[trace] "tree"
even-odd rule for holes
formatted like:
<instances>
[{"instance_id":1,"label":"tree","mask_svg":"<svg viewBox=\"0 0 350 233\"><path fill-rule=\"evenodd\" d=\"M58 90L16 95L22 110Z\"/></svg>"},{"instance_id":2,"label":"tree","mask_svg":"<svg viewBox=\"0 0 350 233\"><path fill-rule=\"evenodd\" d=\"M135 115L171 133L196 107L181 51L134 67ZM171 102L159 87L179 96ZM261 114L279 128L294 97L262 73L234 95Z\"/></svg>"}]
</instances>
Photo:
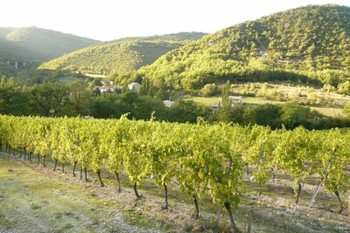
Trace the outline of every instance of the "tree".
<instances>
[{"instance_id":1,"label":"tree","mask_svg":"<svg viewBox=\"0 0 350 233\"><path fill-rule=\"evenodd\" d=\"M343 109L343 113L345 113L349 118L350 116L350 101L348 101L345 105Z\"/></svg>"},{"instance_id":2,"label":"tree","mask_svg":"<svg viewBox=\"0 0 350 233\"><path fill-rule=\"evenodd\" d=\"M192 123L196 123L198 118L201 117L205 117L210 114L210 109L209 107L196 104L192 101L182 100L178 100L172 105L168 111L168 113L166 119L171 122L177 122L186 123L184 122Z\"/></svg>"},{"instance_id":3,"label":"tree","mask_svg":"<svg viewBox=\"0 0 350 233\"><path fill-rule=\"evenodd\" d=\"M281 118L282 122L288 129L292 129L298 126L303 125L305 126L310 118L311 114L311 111L309 107L303 107L295 103L290 102L292 103L287 103L283 105L282 106L282 111Z\"/></svg>"},{"instance_id":4,"label":"tree","mask_svg":"<svg viewBox=\"0 0 350 233\"><path fill-rule=\"evenodd\" d=\"M338 85L338 91L343 94L350 95L350 81L345 81L347 82L344 82Z\"/></svg>"},{"instance_id":5,"label":"tree","mask_svg":"<svg viewBox=\"0 0 350 233\"><path fill-rule=\"evenodd\" d=\"M30 114L28 106L28 95L26 91L15 83L14 79L10 79L2 78L0 82L0 113L4 114L15 115L28 115Z\"/></svg>"},{"instance_id":6,"label":"tree","mask_svg":"<svg viewBox=\"0 0 350 233\"><path fill-rule=\"evenodd\" d=\"M91 100L91 93L88 89L88 85L90 85L85 81L81 80L71 83L68 88L69 94L69 114L72 116L76 116L80 115L84 116L92 114L91 113L91 106L90 108Z\"/></svg>"},{"instance_id":7,"label":"tree","mask_svg":"<svg viewBox=\"0 0 350 233\"><path fill-rule=\"evenodd\" d=\"M222 90L222 96L221 94L222 102L222 107L225 108L231 107L231 104L229 98L230 90L230 86L231 86L229 81L227 81L223 87Z\"/></svg>"},{"instance_id":8,"label":"tree","mask_svg":"<svg viewBox=\"0 0 350 233\"><path fill-rule=\"evenodd\" d=\"M127 100L125 99L124 101L123 95L119 95L115 93L103 93L103 94L94 98L92 98L91 109L91 115L97 118L120 118L122 115L131 111L131 107L128 103L124 102Z\"/></svg>"},{"instance_id":9,"label":"tree","mask_svg":"<svg viewBox=\"0 0 350 233\"><path fill-rule=\"evenodd\" d=\"M269 104L262 104L264 105L260 105L256 106L255 110L256 118L256 123L259 125L265 126L269 126L273 129L280 128L281 126L281 106L277 105Z\"/></svg>"},{"instance_id":10,"label":"tree","mask_svg":"<svg viewBox=\"0 0 350 233\"><path fill-rule=\"evenodd\" d=\"M163 103L163 102L158 99L153 98L149 96L141 96L137 95L131 106L130 116L135 118L138 119L142 119L147 120L151 118L151 117L153 113L156 118L160 117L158 118L164 119L165 112L165 108L166 108Z\"/></svg>"},{"instance_id":11,"label":"tree","mask_svg":"<svg viewBox=\"0 0 350 233\"><path fill-rule=\"evenodd\" d=\"M200 91L200 95L206 97L212 96L217 94L218 90L217 85L213 83L214 84L206 84Z\"/></svg>"},{"instance_id":12,"label":"tree","mask_svg":"<svg viewBox=\"0 0 350 233\"><path fill-rule=\"evenodd\" d=\"M62 85L54 83L44 83L35 85L29 89L29 98L31 110L31 113L35 115L46 116L61 116L67 114L67 104L69 101L69 93L66 87Z\"/></svg>"}]
</instances>

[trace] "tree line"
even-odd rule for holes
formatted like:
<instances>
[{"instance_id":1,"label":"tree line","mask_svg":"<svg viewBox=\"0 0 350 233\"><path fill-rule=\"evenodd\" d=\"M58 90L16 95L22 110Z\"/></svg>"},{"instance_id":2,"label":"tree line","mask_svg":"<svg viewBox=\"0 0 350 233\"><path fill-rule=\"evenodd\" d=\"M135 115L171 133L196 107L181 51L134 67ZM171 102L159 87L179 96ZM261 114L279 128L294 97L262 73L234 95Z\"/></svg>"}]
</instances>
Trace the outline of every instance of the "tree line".
<instances>
[{"instance_id":1,"label":"tree line","mask_svg":"<svg viewBox=\"0 0 350 233\"><path fill-rule=\"evenodd\" d=\"M221 122L231 122L246 125L250 124L257 125L269 126L274 129L285 127L292 129L301 125L309 129L327 129L335 127L350 127L350 120L348 117L327 117L307 107L294 103L289 103L278 105L267 104L261 105L239 104L232 106L223 106L216 111L209 106L197 104L192 101L178 99L171 107L164 106L163 99L172 96L168 92L143 82L143 87L139 93L125 89L114 92L101 93L93 88L97 81L91 83L84 81L78 81L68 85L46 82L29 86L23 86L19 85L12 79L8 79L2 78L0 84L0 113L9 115L20 116L33 116L58 117L67 116L71 117L80 116L88 116L98 118L120 118L124 113L129 113L128 117L131 119L139 119L148 120L152 117L158 121L190 123L196 123L198 118L202 117L208 122L213 124Z\"/></svg>"}]
</instances>

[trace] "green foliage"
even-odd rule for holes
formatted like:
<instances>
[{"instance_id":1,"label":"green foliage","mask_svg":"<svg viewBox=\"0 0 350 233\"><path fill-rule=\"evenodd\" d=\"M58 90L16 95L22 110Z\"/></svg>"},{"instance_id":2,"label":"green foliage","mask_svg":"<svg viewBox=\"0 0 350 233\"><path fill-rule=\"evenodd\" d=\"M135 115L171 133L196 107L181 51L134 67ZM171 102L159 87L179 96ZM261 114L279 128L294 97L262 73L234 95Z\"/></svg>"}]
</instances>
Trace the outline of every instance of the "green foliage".
<instances>
[{"instance_id":1,"label":"green foliage","mask_svg":"<svg viewBox=\"0 0 350 233\"><path fill-rule=\"evenodd\" d=\"M151 135L148 130L154 131L152 129L153 125L146 122L140 121L133 125L130 130L130 137L133 139L130 141L125 141L123 145L125 149L123 154L125 163L124 167L128 174L131 184L135 184L140 185L143 180L144 180L148 173L151 168L151 161L149 158L149 144L152 143L151 139Z\"/></svg>"},{"instance_id":2,"label":"green foliage","mask_svg":"<svg viewBox=\"0 0 350 233\"><path fill-rule=\"evenodd\" d=\"M343 83L338 86L338 89L339 93L345 94L346 95L350 95L350 81L347 81Z\"/></svg>"},{"instance_id":3,"label":"green foliage","mask_svg":"<svg viewBox=\"0 0 350 233\"><path fill-rule=\"evenodd\" d=\"M350 102L347 102L344 107L343 111L349 118L350 116Z\"/></svg>"},{"instance_id":4,"label":"green foliage","mask_svg":"<svg viewBox=\"0 0 350 233\"><path fill-rule=\"evenodd\" d=\"M162 56L154 63L148 67L144 67L138 72L143 76L153 79L161 79L168 86L178 89L197 90L211 83L221 84L229 80L233 83L252 81L264 82L269 81L286 81L297 83L320 85L325 84L335 86L349 79L350 31L348 24L350 17L350 8L336 5L324 5L322 6L308 6L275 14L252 21L242 23L222 30L216 33L206 36L199 40L172 51Z\"/></svg>"},{"instance_id":5,"label":"green foliage","mask_svg":"<svg viewBox=\"0 0 350 233\"><path fill-rule=\"evenodd\" d=\"M43 83L45 84L35 85L30 89L28 94L30 101L29 103L34 115L45 116L60 116L65 115L66 111L65 108L65 104L69 99L69 93L67 89L63 85L50 83Z\"/></svg>"},{"instance_id":6,"label":"green foliage","mask_svg":"<svg viewBox=\"0 0 350 233\"><path fill-rule=\"evenodd\" d=\"M103 95L95 97L91 107L92 107L92 113L91 115L98 118L118 118L124 114L125 113L130 112L130 109L128 104L123 102L117 96L113 94L108 94L110 95Z\"/></svg>"},{"instance_id":7,"label":"green foliage","mask_svg":"<svg viewBox=\"0 0 350 233\"><path fill-rule=\"evenodd\" d=\"M230 93L230 83L228 80L224 86L223 85L222 92L222 97L221 95L222 100L222 104L223 108L227 108L231 107L231 104L229 99Z\"/></svg>"},{"instance_id":8,"label":"green foliage","mask_svg":"<svg viewBox=\"0 0 350 233\"><path fill-rule=\"evenodd\" d=\"M299 126L303 126L308 129L329 129L335 127L347 127L350 123L348 118L334 117L330 117L324 116L317 112L313 111L309 108L292 102L289 103L276 105L268 104L257 105L241 104L237 104L232 107L222 107L209 117L209 122L223 122L230 123L228 122L238 123L242 125L250 125L248 124L256 125L269 126L274 129L285 127L289 129L293 129Z\"/></svg>"},{"instance_id":9,"label":"green foliage","mask_svg":"<svg viewBox=\"0 0 350 233\"><path fill-rule=\"evenodd\" d=\"M338 129L331 129L331 130L324 132L324 137L328 139L323 141L322 142L317 154L317 158L316 162L318 163L317 171L320 176L324 182L325 185L328 190L334 193L343 193L349 190L350 178L346 171L349 160L349 148L348 143L349 135L345 133ZM318 139L320 137L314 136Z\"/></svg>"},{"instance_id":10,"label":"green foliage","mask_svg":"<svg viewBox=\"0 0 350 233\"><path fill-rule=\"evenodd\" d=\"M269 126L272 128L276 128L280 126L281 125L281 121L280 116L281 110L280 106L271 104L266 104L262 105L256 106L255 111L256 117L253 123L255 122L258 125Z\"/></svg>"},{"instance_id":11,"label":"green foliage","mask_svg":"<svg viewBox=\"0 0 350 233\"><path fill-rule=\"evenodd\" d=\"M311 110L309 107L304 107L294 103L289 103L282 105L282 110L281 119L284 124L287 128L294 128L300 125L307 125L308 120L313 118L312 117Z\"/></svg>"},{"instance_id":12,"label":"green foliage","mask_svg":"<svg viewBox=\"0 0 350 233\"><path fill-rule=\"evenodd\" d=\"M85 73L89 73L109 75L116 77L124 73L136 70L145 65L151 64L160 56L191 41L199 38L205 34L201 33L181 33L179 34L175 34L151 37L127 38L95 45L70 53L45 63L40 66L39 69L60 70L64 70L75 71Z\"/></svg>"},{"instance_id":13,"label":"green foliage","mask_svg":"<svg viewBox=\"0 0 350 233\"><path fill-rule=\"evenodd\" d=\"M280 142L274 151L274 165L283 171L291 175L293 179L294 183L294 190L297 197L296 204L298 201L301 193L297 191L297 187L305 183L308 178L312 175L316 173L315 168L317 164L311 162L316 160L317 144L317 139L310 134L303 128L299 127L292 131L283 132L279 138Z\"/></svg>"},{"instance_id":14,"label":"green foliage","mask_svg":"<svg viewBox=\"0 0 350 233\"><path fill-rule=\"evenodd\" d=\"M270 179L271 175L270 171L274 166L272 158L273 158L273 152L275 144L275 135L273 131L269 128L258 126L253 126L250 132L246 132L243 136L247 137L247 141L244 145L245 150L242 153L244 162L245 162L247 167L249 163L249 165L256 168L253 172L253 176L255 181L259 184L260 190L260 195L262 192L262 185L266 183Z\"/></svg>"},{"instance_id":15,"label":"green foliage","mask_svg":"<svg viewBox=\"0 0 350 233\"><path fill-rule=\"evenodd\" d=\"M228 211L233 225L232 211L239 208L241 196L250 195L251 189L245 191L243 183L248 182L243 177L244 162L253 167L254 178L261 186L270 179L269 169L277 167L293 179L298 200L300 196L302 184L318 179L331 192L343 195L349 190L349 182L348 169L350 158L348 141L350 134L350 130L309 131L302 127L291 130L282 129L273 131L269 127L253 126L241 126L233 124L222 124L210 125L201 120L196 125L148 121L136 121L128 120L125 115L119 120L100 120L76 118L17 117L0 115L0 144L12 149L23 149L29 153L39 153L50 157L62 163L76 163L81 167L97 172L103 167L107 167L109 171L113 173L122 170L127 174L136 191L136 185L140 185L146 178L152 180L159 186L169 186L173 184L179 186L183 196L198 201L209 197L216 206Z\"/></svg>"},{"instance_id":16,"label":"green foliage","mask_svg":"<svg viewBox=\"0 0 350 233\"><path fill-rule=\"evenodd\" d=\"M27 105L28 101L28 96L25 91L22 90L22 88L17 86L13 78L8 79L3 77L0 81L0 113L4 114L15 115L28 115L29 113L29 109Z\"/></svg>"},{"instance_id":17,"label":"green foliage","mask_svg":"<svg viewBox=\"0 0 350 233\"><path fill-rule=\"evenodd\" d=\"M218 88L216 84L206 84L200 91L200 95L206 97L214 96L214 95L218 94Z\"/></svg>"},{"instance_id":18,"label":"green foliage","mask_svg":"<svg viewBox=\"0 0 350 233\"><path fill-rule=\"evenodd\" d=\"M83 116L90 115L91 113L91 108L92 94L90 90L88 90L88 82L81 80L79 80L72 83L68 86L69 96L69 115L74 116L82 115Z\"/></svg>"},{"instance_id":19,"label":"green foliage","mask_svg":"<svg viewBox=\"0 0 350 233\"><path fill-rule=\"evenodd\" d=\"M157 121L162 121L188 123L196 123L198 118L202 118L212 123L224 122L228 123L232 122L244 125L258 125L269 126L274 129L281 128L283 124L287 129L292 129L301 125L309 129L328 129L334 127L348 127L350 124L350 118L340 117L326 117L308 107L303 106L296 103L289 103L277 105L267 104L260 105L246 104L236 104L232 106L221 107L215 112L208 106L184 99L179 99L170 107L165 106L162 99L168 96L173 92L165 91L144 80L140 94L126 89L115 92L102 93L92 90L91 84L86 81L81 79L68 85L46 82L42 84L36 84L32 86L19 86L14 78L2 78L0 82L0 113L9 115L64 116L91 116L97 118L119 118L124 114L129 113L128 118L131 119L145 120L154 119ZM231 84L227 83L227 88L223 88L223 92L227 96L230 85Z\"/></svg>"},{"instance_id":20,"label":"green foliage","mask_svg":"<svg viewBox=\"0 0 350 233\"><path fill-rule=\"evenodd\" d=\"M50 30L33 27L28 27L26 28L0 28L0 75L7 75L12 72L13 73L17 71L14 65L16 61L20 62L18 67L21 69L28 67L32 67L42 62L62 55L88 46L97 43L98 41ZM25 62L25 67L22 66ZM7 64L8 61L11 64Z\"/></svg>"},{"instance_id":21,"label":"green foliage","mask_svg":"<svg viewBox=\"0 0 350 233\"><path fill-rule=\"evenodd\" d=\"M167 116L168 117L164 118L170 122L192 123L196 123L199 117L206 117L208 116L210 112L210 108L209 107L196 104L192 101L180 100L178 101L177 101L169 108Z\"/></svg>"}]
</instances>

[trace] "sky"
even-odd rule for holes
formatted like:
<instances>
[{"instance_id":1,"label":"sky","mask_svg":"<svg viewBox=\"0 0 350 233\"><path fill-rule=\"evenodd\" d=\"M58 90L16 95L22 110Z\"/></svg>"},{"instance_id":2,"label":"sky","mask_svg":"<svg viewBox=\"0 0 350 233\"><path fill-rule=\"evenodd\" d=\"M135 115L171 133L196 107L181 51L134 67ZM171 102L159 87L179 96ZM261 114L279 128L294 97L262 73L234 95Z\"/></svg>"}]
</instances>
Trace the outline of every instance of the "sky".
<instances>
[{"instance_id":1,"label":"sky","mask_svg":"<svg viewBox=\"0 0 350 233\"><path fill-rule=\"evenodd\" d=\"M104 41L112 40L127 37L160 35L181 32L200 32L213 33L227 27L250 20L254 20L278 12L309 5L336 4L350 7L350 0L13 0L7 0L0 3L0 27L24 27L33 26L62 32Z\"/></svg>"}]
</instances>

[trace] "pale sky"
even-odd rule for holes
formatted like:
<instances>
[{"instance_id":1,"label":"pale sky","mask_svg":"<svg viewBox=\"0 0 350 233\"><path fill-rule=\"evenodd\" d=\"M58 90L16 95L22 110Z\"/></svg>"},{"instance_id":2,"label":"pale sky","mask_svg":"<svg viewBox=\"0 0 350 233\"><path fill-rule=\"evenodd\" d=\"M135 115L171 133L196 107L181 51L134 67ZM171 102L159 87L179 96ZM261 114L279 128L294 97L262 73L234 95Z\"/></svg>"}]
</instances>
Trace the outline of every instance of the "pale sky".
<instances>
[{"instance_id":1,"label":"pale sky","mask_svg":"<svg viewBox=\"0 0 350 233\"><path fill-rule=\"evenodd\" d=\"M0 2L0 27L15 27L34 26L63 32L105 41L132 36L148 36L182 32L190 32L194 31L212 33L227 27L249 20L254 20L273 13L308 5L331 4L336 4L350 7L350 0L5 0Z\"/></svg>"}]
</instances>

